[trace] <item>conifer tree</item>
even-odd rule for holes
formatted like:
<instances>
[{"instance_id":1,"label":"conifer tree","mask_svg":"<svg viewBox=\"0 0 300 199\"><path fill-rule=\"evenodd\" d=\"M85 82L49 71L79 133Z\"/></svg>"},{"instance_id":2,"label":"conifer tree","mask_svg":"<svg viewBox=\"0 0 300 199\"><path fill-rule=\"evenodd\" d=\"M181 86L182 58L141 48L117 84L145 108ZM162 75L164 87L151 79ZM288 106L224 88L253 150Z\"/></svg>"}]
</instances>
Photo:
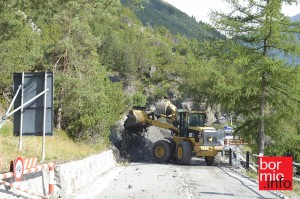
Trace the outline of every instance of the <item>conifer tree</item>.
<instances>
[{"instance_id":1,"label":"conifer tree","mask_svg":"<svg viewBox=\"0 0 300 199\"><path fill-rule=\"evenodd\" d=\"M283 4L296 4L297 0L249 0L245 1L231 0L227 0L233 10L228 13L212 12L211 17L214 22L213 26L226 35L227 39L199 45L197 50L194 51L200 63L195 67L191 67L186 75L188 79L185 87L188 93L196 99L204 99L208 102L222 104L222 107L228 111L234 111L239 117L242 123L238 124L238 128L248 140L252 140L256 141L257 151L260 155L264 154L266 142L272 142L277 139L280 141L282 137L292 134L297 134L297 130L289 128L284 128L280 125L284 123L290 126L297 126L299 122L289 123L289 117L299 111L299 76L300 78L297 59L300 54L299 43L296 33L300 32L299 23L293 22L281 12ZM205 48L205 52L200 50Z\"/></svg>"},{"instance_id":2,"label":"conifer tree","mask_svg":"<svg viewBox=\"0 0 300 199\"><path fill-rule=\"evenodd\" d=\"M280 59L280 55L291 56L298 56L300 51L298 43L296 39L296 33L300 33L299 24L290 22L290 19L282 14L282 5L297 3L297 0L250 0L241 2L233 0L226 1L232 6L233 11L226 15L216 12L212 16L215 22L215 26L222 31L237 44L241 46L242 50L232 59L232 64L238 66L245 83L243 92L235 94L245 96L247 101L252 101L252 96L256 102L254 106L251 106L252 110L257 113L255 119L258 125L257 131L258 151L260 155L264 155L266 129L268 123L276 122L275 117L282 114L287 108L291 111L295 111L294 103L299 104L299 89L294 85L299 85L298 72L297 67L291 66L299 63L288 63L284 60ZM271 132L267 134L271 135Z\"/></svg>"}]
</instances>

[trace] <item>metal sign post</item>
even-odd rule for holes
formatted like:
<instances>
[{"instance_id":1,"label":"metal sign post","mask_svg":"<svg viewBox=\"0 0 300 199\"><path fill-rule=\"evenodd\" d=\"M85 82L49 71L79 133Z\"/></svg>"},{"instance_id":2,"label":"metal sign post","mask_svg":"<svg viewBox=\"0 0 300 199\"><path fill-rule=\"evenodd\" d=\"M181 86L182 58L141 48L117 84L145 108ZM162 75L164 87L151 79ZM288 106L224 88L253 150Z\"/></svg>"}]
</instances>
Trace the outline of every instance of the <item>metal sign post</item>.
<instances>
[{"instance_id":1,"label":"metal sign post","mask_svg":"<svg viewBox=\"0 0 300 199\"><path fill-rule=\"evenodd\" d=\"M14 103L19 92L21 88L21 85L19 85L17 90L16 93L16 94L13 99L7 111L3 117L2 116L2 120L0 124L0 129L1 129L5 121L8 116L9 112L11 109Z\"/></svg>"},{"instance_id":2,"label":"metal sign post","mask_svg":"<svg viewBox=\"0 0 300 199\"><path fill-rule=\"evenodd\" d=\"M44 100L43 115L43 135L42 150L42 163L45 159L45 144L46 128L46 109L47 103L46 105L47 100L46 102L47 96L47 91L44 95ZM45 72L44 83L44 91L48 90L47 89L47 72Z\"/></svg>"},{"instance_id":3,"label":"metal sign post","mask_svg":"<svg viewBox=\"0 0 300 199\"><path fill-rule=\"evenodd\" d=\"M0 122L0 128L1 128L6 119L14 113L14 136L20 136L18 149L22 151L22 140L23 136L43 136L42 141L42 161L46 160L45 159L45 148L46 136L52 136L54 127L53 122L54 113L53 112L53 73L45 71L46 72L20 73L14 73L13 80L14 78L13 90L14 88L14 96L12 101L8 109ZM10 110L14 104L14 110L12 111Z\"/></svg>"},{"instance_id":4,"label":"metal sign post","mask_svg":"<svg viewBox=\"0 0 300 199\"><path fill-rule=\"evenodd\" d=\"M22 79L21 88L22 86L21 93L21 106L20 121L20 133L19 146L19 150L22 150L22 142L23 126L23 113L24 109L23 111L24 105L23 107L24 93L24 72L22 72Z\"/></svg>"}]
</instances>

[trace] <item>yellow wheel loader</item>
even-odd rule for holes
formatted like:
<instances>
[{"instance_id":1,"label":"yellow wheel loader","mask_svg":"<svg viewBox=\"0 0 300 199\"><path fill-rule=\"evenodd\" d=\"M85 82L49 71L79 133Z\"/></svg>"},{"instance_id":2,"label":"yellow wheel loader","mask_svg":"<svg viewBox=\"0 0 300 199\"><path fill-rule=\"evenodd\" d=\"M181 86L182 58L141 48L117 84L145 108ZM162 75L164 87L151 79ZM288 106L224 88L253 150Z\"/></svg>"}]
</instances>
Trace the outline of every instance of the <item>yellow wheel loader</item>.
<instances>
[{"instance_id":1,"label":"yellow wheel loader","mask_svg":"<svg viewBox=\"0 0 300 199\"><path fill-rule=\"evenodd\" d=\"M144 128L151 126L155 126L161 128L170 130L173 138L168 138L155 142L152 147L152 153L153 157L156 162L165 163L175 159L180 164L188 164L191 160L192 156L205 157L205 161L208 166L213 165L214 157L223 149L221 144L218 140L218 133L215 128L206 126L206 113L199 111L190 111L187 109L178 109L172 104L170 100L164 100L155 104L157 110L153 111L146 111L146 107L134 107L130 110L127 118L124 124L125 129L130 131L131 129Z\"/></svg>"}]
</instances>

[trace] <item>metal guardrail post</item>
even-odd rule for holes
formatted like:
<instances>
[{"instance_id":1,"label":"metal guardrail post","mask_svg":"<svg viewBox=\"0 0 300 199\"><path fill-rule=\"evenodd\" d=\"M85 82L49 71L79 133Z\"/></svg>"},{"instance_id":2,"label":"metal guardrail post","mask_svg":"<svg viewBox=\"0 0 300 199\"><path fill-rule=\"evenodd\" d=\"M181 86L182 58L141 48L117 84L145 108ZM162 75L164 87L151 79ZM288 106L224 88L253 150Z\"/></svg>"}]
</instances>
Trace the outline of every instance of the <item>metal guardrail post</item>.
<instances>
[{"instance_id":1,"label":"metal guardrail post","mask_svg":"<svg viewBox=\"0 0 300 199\"><path fill-rule=\"evenodd\" d=\"M229 152L229 164L232 165L232 149L230 147Z\"/></svg>"},{"instance_id":2,"label":"metal guardrail post","mask_svg":"<svg viewBox=\"0 0 300 199\"><path fill-rule=\"evenodd\" d=\"M246 154L246 168L248 171L249 167L249 162L250 158L249 151L247 151Z\"/></svg>"}]
</instances>

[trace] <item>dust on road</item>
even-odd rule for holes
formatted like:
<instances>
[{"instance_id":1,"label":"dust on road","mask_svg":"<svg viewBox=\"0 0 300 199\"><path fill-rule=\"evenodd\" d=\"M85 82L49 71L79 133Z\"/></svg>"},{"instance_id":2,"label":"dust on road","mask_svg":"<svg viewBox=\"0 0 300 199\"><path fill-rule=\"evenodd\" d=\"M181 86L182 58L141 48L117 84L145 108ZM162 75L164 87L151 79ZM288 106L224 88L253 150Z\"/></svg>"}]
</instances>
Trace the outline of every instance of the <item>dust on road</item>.
<instances>
[{"instance_id":1,"label":"dust on road","mask_svg":"<svg viewBox=\"0 0 300 199\"><path fill-rule=\"evenodd\" d=\"M166 199L164 198L181 199L205 198L214 199L228 199L237 198L241 199L260 198L278 198L277 196L267 191L258 191L258 184L240 176L221 166L206 166L204 159L194 158L190 165L186 165L186 166L174 164L137 163L132 163L127 166L119 167L119 172L109 179L105 178L99 178L93 185L81 190L72 198L83 199L88 195L90 199L112 199L116 198L121 199L137 199L141 198L150 199ZM97 181L101 181L105 188L101 190Z\"/></svg>"}]
</instances>

